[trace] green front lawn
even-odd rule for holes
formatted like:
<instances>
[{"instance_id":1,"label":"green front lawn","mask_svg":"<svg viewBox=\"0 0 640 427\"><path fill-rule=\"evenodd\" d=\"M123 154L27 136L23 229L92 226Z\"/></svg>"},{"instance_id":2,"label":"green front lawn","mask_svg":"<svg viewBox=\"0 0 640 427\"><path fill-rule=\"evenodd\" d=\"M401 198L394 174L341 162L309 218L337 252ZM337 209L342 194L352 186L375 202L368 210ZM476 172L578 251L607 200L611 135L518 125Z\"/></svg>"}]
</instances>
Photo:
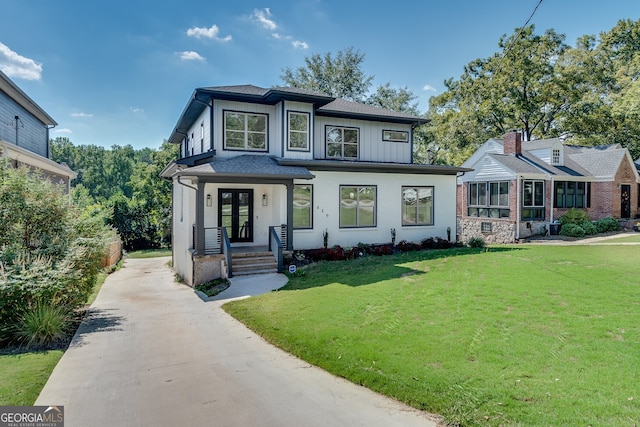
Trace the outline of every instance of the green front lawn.
<instances>
[{"instance_id":1,"label":"green front lawn","mask_svg":"<svg viewBox=\"0 0 640 427\"><path fill-rule=\"evenodd\" d=\"M293 278L283 290L249 299L230 302L224 308L274 344L328 371L424 410L442 415L447 422L471 425L635 425L640 419L640 246L521 246L417 252L339 262L322 262L305 267L306 275Z\"/></svg>"},{"instance_id":2,"label":"green front lawn","mask_svg":"<svg viewBox=\"0 0 640 427\"><path fill-rule=\"evenodd\" d=\"M0 355L0 406L32 406L36 400L54 368L64 353L60 350L51 350L53 351L33 352L18 354L12 354Z\"/></svg>"}]
</instances>

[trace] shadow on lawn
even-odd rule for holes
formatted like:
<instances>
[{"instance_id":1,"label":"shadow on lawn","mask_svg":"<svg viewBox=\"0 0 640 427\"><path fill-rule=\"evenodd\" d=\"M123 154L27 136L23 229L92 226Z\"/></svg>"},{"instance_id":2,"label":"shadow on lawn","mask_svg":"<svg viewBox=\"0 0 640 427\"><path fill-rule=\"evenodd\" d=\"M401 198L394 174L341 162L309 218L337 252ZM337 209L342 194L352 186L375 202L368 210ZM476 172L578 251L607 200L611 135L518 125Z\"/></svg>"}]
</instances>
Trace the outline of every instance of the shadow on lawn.
<instances>
[{"instance_id":1,"label":"shadow on lawn","mask_svg":"<svg viewBox=\"0 0 640 427\"><path fill-rule=\"evenodd\" d=\"M489 248L457 248L438 250L424 250L384 256L368 256L352 260L338 261L322 261L305 266L297 276L291 277L288 284L278 290L280 291L299 290L324 286L334 283L338 283L354 287L366 285L392 279L427 274L425 270L418 268L410 268L401 264L436 260L444 258L470 256L485 253L491 253L526 250L525 247L493 247Z\"/></svg>"}]
</instances>

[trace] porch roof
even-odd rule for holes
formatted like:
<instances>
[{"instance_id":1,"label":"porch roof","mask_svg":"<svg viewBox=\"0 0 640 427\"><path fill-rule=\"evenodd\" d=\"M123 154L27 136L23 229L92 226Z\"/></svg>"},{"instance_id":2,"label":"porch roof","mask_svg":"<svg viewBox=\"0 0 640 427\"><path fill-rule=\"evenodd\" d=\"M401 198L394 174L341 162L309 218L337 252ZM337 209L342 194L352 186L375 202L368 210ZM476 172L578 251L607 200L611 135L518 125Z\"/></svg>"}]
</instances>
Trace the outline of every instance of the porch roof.
<instances>
[{"instance_id":1,"label":"porch roof","mask_svg":"<svg viewBox=\"0 0 640 427\"><path fill-rule=\"evenodd\" d=\"M384 173L413 174L450 175L456 175L460 173L472 171L474 169L453 166L426 164L406 164L357 161L329 160L311 160L289 159L278 159L279 164L285 166L297 166L319 171L334 171L357 172Z\"/></svg>"},{"instance_id":2,"label":"porch roof","mask_svg":"<svg viewBox=\"0 0 640 427\"><path fill-rule=\"evenodd\" d=\"M277 159L273 157L264 155L251 155L247 154L225 159L215 159L212 161L204 164L177 170L174 176L188 176L202 178L214 178L218 179L229 178L274 179L284 179L288 180L299 179L311 179L315 177L307 168L300 166L288 166L279 164Z\"/></svg>"}]
</instances>

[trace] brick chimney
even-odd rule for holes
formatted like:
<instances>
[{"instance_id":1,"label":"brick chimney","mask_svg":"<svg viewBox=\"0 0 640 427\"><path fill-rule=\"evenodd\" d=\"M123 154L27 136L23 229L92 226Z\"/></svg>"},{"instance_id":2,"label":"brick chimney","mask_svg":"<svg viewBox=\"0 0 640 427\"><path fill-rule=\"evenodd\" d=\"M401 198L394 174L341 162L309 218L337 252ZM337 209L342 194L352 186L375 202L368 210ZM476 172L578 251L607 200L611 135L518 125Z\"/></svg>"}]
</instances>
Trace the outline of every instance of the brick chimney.
<instances>
[{"instance_id":1,"label":"brick chimney","mask_svg":"<svg viewBox=\"0 0 640 427\"><path fill-rule=\"evenodd\" d=\"M503 154L508 155L514 155L521 154L521 141L522 141L520 133L516 131L512 131L504 135L503 140Z\"/></svg>"}]
</instances>

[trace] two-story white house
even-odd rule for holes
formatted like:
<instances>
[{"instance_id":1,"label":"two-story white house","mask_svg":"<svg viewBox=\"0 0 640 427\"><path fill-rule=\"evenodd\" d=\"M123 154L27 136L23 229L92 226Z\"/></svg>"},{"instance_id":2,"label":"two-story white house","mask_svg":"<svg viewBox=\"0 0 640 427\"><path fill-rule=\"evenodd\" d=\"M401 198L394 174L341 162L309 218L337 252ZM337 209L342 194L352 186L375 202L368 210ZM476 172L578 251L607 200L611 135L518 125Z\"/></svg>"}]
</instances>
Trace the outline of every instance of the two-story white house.
<instances>
[{"instance_id":1,"label":"two-story white house","mask_svg":"<svg viewBox=\"0 0 640 427\"><path fill-rule=\"evenodd\" d=\"M162 176L173 181L173 266L189 285L241 272L237 253L269 248L281 266L281 250L321 248L324 243L349 247L362 243L391 243L391 229L395 230L397 240L418 241L430 237L446 238L456 226L456 175L468 169L437 165L413 164L413 129L427 121L422 118L331 97L301 89L280 87L267 89L249 85L198 88L193 92L168 141L181 145L180 158L166 167Z\"/></svg>"}]
</instances>

